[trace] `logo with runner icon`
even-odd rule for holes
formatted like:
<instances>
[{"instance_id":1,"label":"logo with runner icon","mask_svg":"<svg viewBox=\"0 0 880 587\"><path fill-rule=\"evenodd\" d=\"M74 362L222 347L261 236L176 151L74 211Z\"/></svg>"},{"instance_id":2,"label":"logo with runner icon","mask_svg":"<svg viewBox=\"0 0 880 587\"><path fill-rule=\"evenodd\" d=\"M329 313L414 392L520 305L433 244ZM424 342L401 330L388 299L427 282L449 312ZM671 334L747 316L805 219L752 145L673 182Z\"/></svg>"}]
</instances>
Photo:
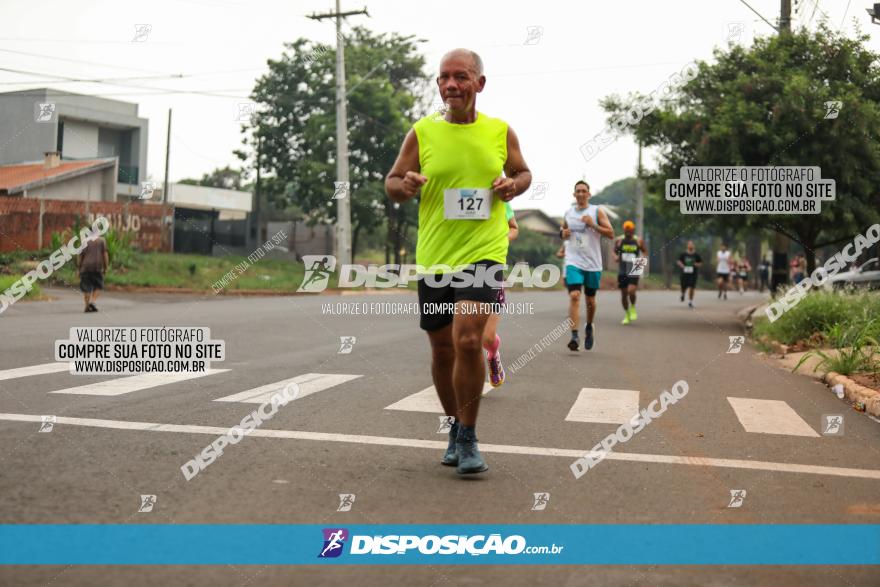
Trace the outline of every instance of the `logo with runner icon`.
<instances>
[{"instance_id":1,"label":"logo with runner icon","mask_svg":"<svg viewBox=\"0 0 880 587\"><path fill-rule=\"evenodd\" d=\"M335 256L329 255L303 255L303 260L305 271L303 280L296 292L316 293L324 291L327 287L330 275L332 274L336 266L336 260Z\"/></svg>"},{"instance_id":2,"label":"logo with runner icon","mask_svg":"<svg viewBox=\"0 0 880 587\"><path fill-rule=\"evenodd\" d=\"M736 354L740 352L745 341L745 336L729 336L729 347L726 354Z\"/></svg>"},{"instance_id":3,"label":"logo with runner icon","mask_svg":"<svg viewBox=\"0 0 880 587\"><path fill-rule=\"evenodd\" d=\"M727 507L730 508L739 508L743 505L746 494L746 490L735 489L730 491L730 501Z\"/></svg>"},{"instance_id":4,"label":"logo with runner icon","mask_svg":"<svg viewBox=\"0 0 880 587\"><path fill-rule=\"evenodd\" d=\"M637 257L632 259L632 267L629 272L629 276L641 276L646 268L648 260L646 257Z\"/></svg>"},{"instance_id":5,"label":"logo with runner icon","mask_svg":"<svg viewBox=\"0 0 880 587\"><path fill-rule=\"evenodd\" d=\"M336 200L340 199L344 199L348 194L350 190L350 182L342 182L338 181L334 183L334 194L332 198Z\"/></svg>"},{"instance_id":6,"label":"logo with runner icon","mask_svg":"<svg viewBox=\"0 0 880 587\"><path fill-rule=\"evenodd\" d=\"M546 492L539 493L534 493L534 502L531 509L533 511L538 511L545 510L550 498L550 494Z\"/></svg>"},{"instance_id":7,"label":"logo with runner icon","mask_svg":"<svg viewBox=\"0 0 880 587\"><path fill-rule=\"evenodd\" d=\"M822 417L822 422L821 429L823 435L832 436L842 436L844 431L844 417L840 414L824 414Z\"/></svg>"},{"instance_id":8,"label":"logo with runner icon","mask_svg":"<svg viewBox=\"0 0 880 587\"><path fill-rule=\"evenodd\" d=\"M355 494L339 494L340 502L337 511L340 512L344 512L351 511L354 502L356 497Z\"/></svg>"},{"instance_id":9,"label":"logo with runner icon","mask_svg":"<svg viewBox=\"0 0 880 587\"><path fill-rule=\"evenodd\" d=\"M334 558L338 557L342 554L345 542L349 536L348 530L343 528L326 528L322 530L323 534L323 547L317 558Z\"/></svg>"},{"instance_id":10,"label":"logo with runner icon","mask_svg":"<svg viewBox=\"0 0 880 587\"><path fill-rule=\"evenodd\" d=\"M455 416L439 416L440 425L437 431L438 434L451 431L452 426L455 422Z\"/></svg>"},{"instance_id":11,"label":"logo with runner icon","mask_svg":"<svg viewBox=\"0 0 880 587\"><path fill-rule=\"evenodd\" d=\"M140 495L141 501L138 511L140 513L148 513L152 511L157 501L157 495L145 495Z\"/></svg>"},{"instance_id":12,"label":"logo with runner icon","mask_svg":"<svg viewBox=\"0 0 880 587\"><path fill-rule=\"evenodd\" d=\"M357 338L354 336L341 336L340 339L340 348L337 354L351 354L353 347L356 342Z\"/></svg>"},{"instance_id":13,"label":"logo with runner icon","mask_svg":"<svg viewBox=\"0 0 880 587\"><path fill-rule=\"evenodd\" d=\"M56 415L42 415L41 418L41 425L38 432L43 433L48 433L52 431L56 422Z\"/></svg>"},{"instance_id":14,"label":"logo with runner icon","mask_svg":"<svg viewBox=\"0 0 880 587\"><path fill-rule=\"evenodd\" d=\"M824 102L824 106L826 110L826 115L825 113L824 119L834 119L838 118L840 111L842 107L842 101L836 100L834 101L828 101Z\"/></svg>"}]
</instances>

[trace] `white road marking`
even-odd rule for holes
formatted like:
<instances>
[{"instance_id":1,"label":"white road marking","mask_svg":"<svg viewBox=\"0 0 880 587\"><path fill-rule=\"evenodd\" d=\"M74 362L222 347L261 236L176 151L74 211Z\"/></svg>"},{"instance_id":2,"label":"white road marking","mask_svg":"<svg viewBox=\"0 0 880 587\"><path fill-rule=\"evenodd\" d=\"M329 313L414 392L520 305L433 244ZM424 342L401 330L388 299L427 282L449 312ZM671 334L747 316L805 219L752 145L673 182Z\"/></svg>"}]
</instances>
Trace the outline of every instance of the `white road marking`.
<instances>
[{"instance_id":1,"label":"white road marking","mask_svg":"<svg viewBox=\"0 0 880 587\"><path fill-rule=\"evenodd\" d=\"M811 428L786 402L777 400L763 400L746 398L726 397L743 427L747 432L814 437L821 436Z\"/></svg>"},{"instance_id":2,"label":"white road marking","mask_svg":"<svg viewBox=\"0 0 880 587\"><path fill-rule=\"evenodd\" d=\"M809 474L880 480L880 469L863 469L761 461L649 454L610 452L605 460L650 463L657 463ZM261 428L250 431L249 436L281 439L310 440L324 442L338 442L411 448L423 448L440 451L446 448L448 442L415 439L271 429ZM167 424L57 416L56 425L64 425L139 431L202 434L215 436L227 433L229 428L211 426ZM481 451L490 453L579 458L589 452L580 450L508 445L480 444ZM43 415L0 413L0 421L41 423Z\"/></svg>"},{"instance_id":3,"label":"white road marking","mask_svg":"<svg viewBox=\"0 0 880 587\"><path fill-rule=\"evenodd\" d=\"M145 389L198 378L226 372L229 369L209 369L202 373L153 373L113 379L85 385L58 390L49 393L56 394L93 395L100 396L118 396Z\"/></svg>"},{"instance_id":4,"label":"white road marking","mask_svg":"<svg viewBox=\"0 0 880 587\"><path fill-rule=\"evenodd\" d=\"M41 364L18 368L4 370L0 372L0 381L38 375L69 371L69 363L65 362L53 362L51 363Z\"/></svg>"},{"instance_id":5,"label":"white road marking","mask_svg":"<svg viewBox=\"0 0 880 587\"><path fill-rule=\"evenodd\" d=\"M269 401L273 395L284 390L287 385L295 382L299 387L299 392L296 399L300 399L306 396L328 389L363 376L361 375L308 373L227 396L213 400L215 401L249 403L261 404Z\"/></svg>"},{"instance_id":6,"label":"white road marking","mask_svg":"<svg viewBox=\"0 0 880 587\"><path fill-rule=\"evenodd\" d=\"M423 412L443 414L444 411L438 397L436 389L433 385L429 387L408 396L384 408L387 410L393 410ZM486 381L483 388L482 395L486 395L494 387Z\"/></svg>"},{"instance_id":7,"label":"white road marking","mask_svg":"<svg viewBox=\"0 0 880 587\"><path fill-rule=\"evenodd\" d=\"M591 388L582 388L577 398L564 420L568 421L620 424L628 423L638 413L639 405L639 391L631 390Z\"/></svg>"}]
</instances>

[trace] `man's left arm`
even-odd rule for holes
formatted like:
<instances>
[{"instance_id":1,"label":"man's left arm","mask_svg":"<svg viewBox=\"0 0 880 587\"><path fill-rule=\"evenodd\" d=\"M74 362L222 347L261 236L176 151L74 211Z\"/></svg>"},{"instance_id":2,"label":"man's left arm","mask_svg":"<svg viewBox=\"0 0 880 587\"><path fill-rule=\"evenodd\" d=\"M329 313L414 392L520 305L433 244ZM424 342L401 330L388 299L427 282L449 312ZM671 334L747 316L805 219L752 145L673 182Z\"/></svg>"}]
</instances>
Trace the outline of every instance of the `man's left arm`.
<instances>
[{"instance_id":1,"label":"man's left arm","mask_svg":"<svg viewBox=\"0 0 880 587\"><path fill-rule=\"evenodd\" d=\"M648 252L645 244L643 239L639 238L639 247L643 254L647 255Z\"/></svg>"},{"instance_id":2,"label":"man's left arm","mask_svg":"<svg viewBox=\"0 0 880 587\"><path fill-rule=\"evenodd\" d=\"M612 240L614 237L614 230L606 214L600 206L597 212L598 227L593 228L601 235Z\"/></svg>"},{"instance_id":3,"label":"man's left arm","mask_svg":"<svg viewBox=\"0 0 880 587\"><path fill-rule=\"evenodd\" d=\"M106 241L102 241L103 256L103 272L106 272L109 266L109 258L107 246Z\"/></svg>"},{"instance_id":4,"label":"man's left arm","mask_svg":"<svg viewBox=\"0 0 880 587\"><path fill-rule=\"evenodd\" d=\"M512 128L508 126L507 139L507 159L504 165L505 177L496 178L491 187L502 201L509 201L528 190L532 180L532 175L522 155L517 135Z\"/></svg>"}]
</instances>

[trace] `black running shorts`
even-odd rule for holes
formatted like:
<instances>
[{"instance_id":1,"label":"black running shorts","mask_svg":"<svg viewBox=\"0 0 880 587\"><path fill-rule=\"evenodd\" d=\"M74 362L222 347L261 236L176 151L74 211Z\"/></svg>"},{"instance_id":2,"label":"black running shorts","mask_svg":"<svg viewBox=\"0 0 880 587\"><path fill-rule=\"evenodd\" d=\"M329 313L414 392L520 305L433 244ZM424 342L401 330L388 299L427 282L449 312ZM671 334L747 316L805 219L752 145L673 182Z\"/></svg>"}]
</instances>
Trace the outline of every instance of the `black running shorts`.
<instances>
[{"instance_id":1,"label":"black running shorts","mask_svg":"<svg viewBox=\"0 0 880 587\"><path fill-rule=\"evenodd\" d=\"M418 283L418 296L420 312L420 328L426 331L433 331L438 330L452 323L454 315L454 303L465 300L497 305L502 286L494 287L493 282L501 283L504 279L503 270L503 265L493 261L477 261L473 267L460 272L474 275L476 265L486 267L482 283L476 283L463 287L455 287L455 280L446 285L433 285L431 278L419 278Z\"/></svg>"}]
</instances>

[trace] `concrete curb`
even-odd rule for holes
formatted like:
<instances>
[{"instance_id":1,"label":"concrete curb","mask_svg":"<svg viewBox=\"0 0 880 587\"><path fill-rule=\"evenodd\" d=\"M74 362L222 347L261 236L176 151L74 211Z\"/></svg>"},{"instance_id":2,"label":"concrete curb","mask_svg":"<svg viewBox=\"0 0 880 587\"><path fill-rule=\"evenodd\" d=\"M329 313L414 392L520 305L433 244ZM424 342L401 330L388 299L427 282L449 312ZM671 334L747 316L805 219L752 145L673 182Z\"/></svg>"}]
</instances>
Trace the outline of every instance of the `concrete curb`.
<instances>
[{"instance_id":1,"label":"concrete curb","mask_svg":"<svg viewBox=\"0 0 880 587\"><path fill-rule=\"evenodd\" d=\"M842 385L845 394L845 398L853 402L855 406L864 405L866 413L876 417L880 417L880 392L861 385L857 383L848 377L835 372L827 372L823 377L823 381L832 387L838 384Z\"/></svg>"},{"instance_id":2,"label":"concrete curb","mask_svg":"<svg viewBox=\"0 0 880 587\"><path fill-rule=\"evenodd\" d=\"M860 406L864 406L864 412L880 419L880 392L861 385L848 377L838 373L831 371L822 375L820 379L830 387L840 384L844 390L844 397L851 402L857 410L861 411ZM774 353L784 357L789 353L790 347L777 341L770 339L765 335L757 339L763 344L772 349ZM737 314L746 324L747 328L751 328L752 324L751 316L763 305L756 305L742 310Z\"/></svg>"},{"instance_id":3,"label":"concrete curb","mask_svg":"<svg viewBox=\"0 0 880 587\"><path fill-rule=\"evenodd\" d=\"M787 355L790 350L789 346L769 338L765 334L758 339L762 344L763 344L771 348L773 352L783 357Z\"/></svg>"}]
</instances>

